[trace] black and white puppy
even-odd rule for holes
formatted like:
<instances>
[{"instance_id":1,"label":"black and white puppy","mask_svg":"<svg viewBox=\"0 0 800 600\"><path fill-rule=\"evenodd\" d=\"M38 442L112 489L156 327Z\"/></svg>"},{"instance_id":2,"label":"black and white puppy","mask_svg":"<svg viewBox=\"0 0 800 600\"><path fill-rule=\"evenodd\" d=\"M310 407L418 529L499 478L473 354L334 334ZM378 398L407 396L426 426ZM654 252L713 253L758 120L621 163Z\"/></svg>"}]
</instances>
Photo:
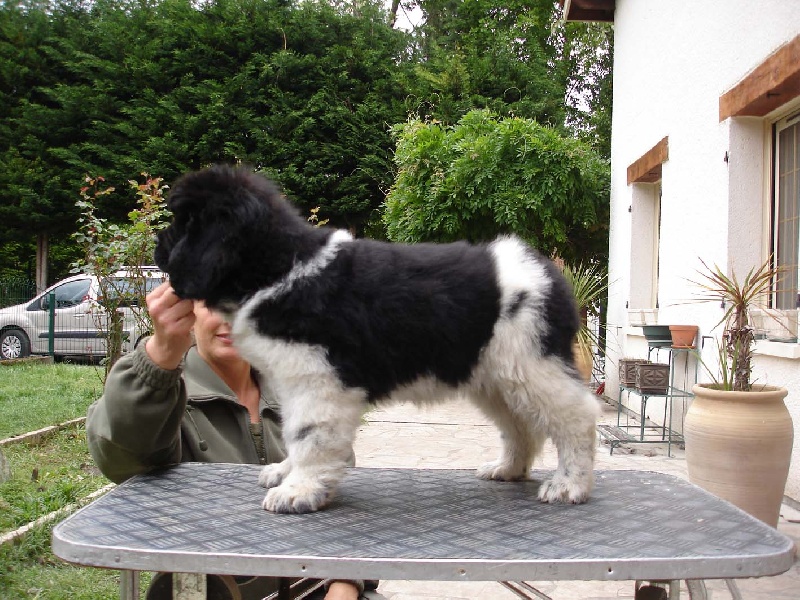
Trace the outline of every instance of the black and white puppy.
<instances>
[{"instance_id":1,"label":"black and white puppy","mask_svg":"<svg viewBox=\"0 0 800 600\"><path fill-rule=\"evenodd\" d=\"M478 469L480 479L524 480L548 436L558 450L558 470L538 488L541 501L579 503L586 501L592 488L598 402L576 376L571 346L578 326L576 306L568 283L551 262L514 237L504 237L483 246L464 243L403 245L353 239L346 231L311 227L268 180L245 169L217 166L182 176L171 189L167 205L174 214L173 224L159 234L155 261L168 275L178 296L201 300L229 316L235 344L244 358L270 379L281 406L287 460L264 468L259 481L269 489L262 506L274 512L306 512L318 510L330 501L346 466L360 419L369 405L393 399L424 404L459 395L471 399L500 428L503 446L499 458Z\"/></svg>"}]
</instances>

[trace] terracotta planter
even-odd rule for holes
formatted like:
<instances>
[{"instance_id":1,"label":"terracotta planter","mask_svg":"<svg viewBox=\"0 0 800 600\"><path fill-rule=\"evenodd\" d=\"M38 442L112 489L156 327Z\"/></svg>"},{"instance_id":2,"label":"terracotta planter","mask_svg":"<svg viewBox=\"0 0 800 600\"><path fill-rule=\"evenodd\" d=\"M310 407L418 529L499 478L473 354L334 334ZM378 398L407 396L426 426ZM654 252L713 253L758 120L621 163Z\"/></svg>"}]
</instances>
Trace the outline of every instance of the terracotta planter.
<instances>
[{"instance_id":1,"label":"terracotta planter","mask_svg":"<svg viewBox=\"0 0 800 600\"><path fill-rule=\"evenodd\" d=\"M573 345L573 350L575 365L582 381L590 384L593 368L593 359L591 349L584 348L576 342Z\"/></svg>"},{"instance_id":2,"label":"terracotta planter","mask_svg":"<svg viewBox=\"0 0 800 600\"><path fill-rule=\"evenodd\" d=\"M693 387L694 399L685 417L684 428L688 474L692 482L737 506L773 527L777 526L778 518L791 458L793 439L793 426L791 417L784 403L787 389L764 385L759 391L743 392L721 391L701 383Z\"/></svg>"},{"instance_id":3,"label":"terracotta planter","mask_svg":"<svg viewBox=\"0 0 800 600\"><path fill-rule=\"evenodd\" d=\"M695 340L698 330L698 326L692 325L670 325L669 328L672 340L672 347L677 348L694 348L696 345Z\"/></svg>"}]
</instances>

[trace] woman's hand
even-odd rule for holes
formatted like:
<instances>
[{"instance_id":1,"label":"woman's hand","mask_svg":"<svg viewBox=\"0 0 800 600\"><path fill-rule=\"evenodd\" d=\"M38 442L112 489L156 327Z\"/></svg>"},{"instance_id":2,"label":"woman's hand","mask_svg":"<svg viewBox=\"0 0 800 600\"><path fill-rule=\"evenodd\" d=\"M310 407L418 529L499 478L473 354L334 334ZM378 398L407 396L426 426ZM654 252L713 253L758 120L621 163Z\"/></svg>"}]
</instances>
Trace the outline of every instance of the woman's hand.
<instances>
[{"instance_id":1,"label":"woman's hand","mask_svg":"<svg viewBox=\"0 0 800 600\"><path fill-rule=\"evenodd\" d=\"M169 282L164 282L147 295L146 300L147 307L153 323L154 332L152 337L147 340L145 350L152 361L161 368L171 370L179 366L185 354L193 343L191 333L195 320L193 300L182 300L177 296Z\"/></svg>"},{"instance_id":2,"label":"woman's hand","mask_svg":"<svg viewBox=\"0 0 800 600\"><path fill-rule=\"evenodd\" d=\"M357 586L351 583L343 581L335 581L330 584L324 600L358 600L359 594L359 590Z\"/></svg>"}]
</instances>

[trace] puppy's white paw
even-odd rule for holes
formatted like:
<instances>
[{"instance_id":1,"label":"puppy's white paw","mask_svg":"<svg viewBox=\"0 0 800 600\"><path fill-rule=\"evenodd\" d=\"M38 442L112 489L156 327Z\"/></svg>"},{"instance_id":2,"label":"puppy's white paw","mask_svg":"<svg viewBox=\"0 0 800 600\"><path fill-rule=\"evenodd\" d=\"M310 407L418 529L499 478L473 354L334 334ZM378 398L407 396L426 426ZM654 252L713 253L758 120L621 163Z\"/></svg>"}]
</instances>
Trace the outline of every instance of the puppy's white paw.
<instances>
[{"instance_id":1,"label":"puppy's white paw","mask_svg":"<svg viewBox=\"0 0 800 600\"><path fill-rule=\"evenodd\" d=\"M587 480L578 480L556 473L553 477L542 482L538 492L538 497L542 502L551 503L563 503L580 504L586 502L589 498L592 487L591 477Z\"/></svg>"},{"instance_id":2,"label":"puppy's white paw","mask_svg":"<svg viewBox=\"0 0 800 600\"><path fill-rule=\"evenodd\" d=\"M259 475L258 484L268 489L279 486L289 473L291 468L287 459L279 463L275 463L264 466Z\"/></svg>"},{"instance_id":3,"label":"puppy's white paw","mask_svg":"<svg viewBox=\"0 0 800 600\"><path fill-rule=\"evenodd\" d=\"M267 511L279 513L307 513L317 511L326 505L332 496L332 490L323 485L313 481L297 483L285 483L268 491L261 506Z\"/></svg>"},{"instance_id":4,"label":"puppy's white paw","mask_svg":"<svg viewBox=\"0 0 800 600\"><path fill-rule=\"evenodd\" d=\"M527 478L528 474L527 469L518 467L497 460L485 464L478 468L477 473L477 478L485 480L510 481L518 481Z\"/></svg>"}]
</instances>

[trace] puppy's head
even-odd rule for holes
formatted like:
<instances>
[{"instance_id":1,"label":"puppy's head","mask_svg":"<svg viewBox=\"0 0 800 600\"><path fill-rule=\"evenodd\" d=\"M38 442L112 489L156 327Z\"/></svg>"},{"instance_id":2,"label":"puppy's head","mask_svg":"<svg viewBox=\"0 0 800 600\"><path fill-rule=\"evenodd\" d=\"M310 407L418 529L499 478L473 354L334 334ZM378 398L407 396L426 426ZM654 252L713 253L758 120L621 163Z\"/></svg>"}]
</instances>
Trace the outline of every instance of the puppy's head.
<instances>
[{"instance_id":1,"label":"puppy's head","mask_svg":"<svg viewBox=\"0 0 800 600\"><path fill-rule=\"evenodd\" d=\"M238 305L258 287L253 270L255 262L269 260L266 256L259 256L259 241L265 236L274 206L283 203L280 193L268 180L245 169L220 165L186 174L171 187L167 204L174 216L170 226L159 233L155 253L155 262L169 276L172 285L179 297L204 300L212 308L230 304Z\"/></svg>"}]
</instances>

